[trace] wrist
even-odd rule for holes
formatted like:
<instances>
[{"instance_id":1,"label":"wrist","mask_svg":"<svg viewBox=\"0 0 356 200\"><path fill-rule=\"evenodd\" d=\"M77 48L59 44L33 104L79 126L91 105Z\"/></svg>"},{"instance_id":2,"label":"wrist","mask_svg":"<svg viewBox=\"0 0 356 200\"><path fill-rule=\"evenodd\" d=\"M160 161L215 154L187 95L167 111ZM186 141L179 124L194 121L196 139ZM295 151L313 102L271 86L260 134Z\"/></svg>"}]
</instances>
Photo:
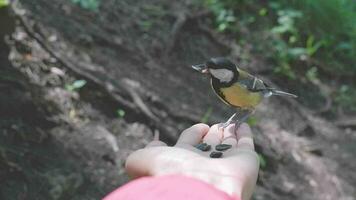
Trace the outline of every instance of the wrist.
<instances>
[{"instance_id":1,"label":"wrist","mask_svg":"<svg viewBox=\"0 0 356 200\"><path fill-rule=\"evenodd\" d=\"M197 181L202 182L209 185L215 189L224 193L231 197L235 200L249 200L244 198L242 198L243 191L242 182L240 181L235 177L227 176L225 175L211 176L211 174L208 175L205 173L200 172L200 173L196 171L191 173L187 173L186 171L182 173L171 173L159 174L153 175L158 177L161 176L181 176L196 180Z\"/></svg>"}]
</instances>

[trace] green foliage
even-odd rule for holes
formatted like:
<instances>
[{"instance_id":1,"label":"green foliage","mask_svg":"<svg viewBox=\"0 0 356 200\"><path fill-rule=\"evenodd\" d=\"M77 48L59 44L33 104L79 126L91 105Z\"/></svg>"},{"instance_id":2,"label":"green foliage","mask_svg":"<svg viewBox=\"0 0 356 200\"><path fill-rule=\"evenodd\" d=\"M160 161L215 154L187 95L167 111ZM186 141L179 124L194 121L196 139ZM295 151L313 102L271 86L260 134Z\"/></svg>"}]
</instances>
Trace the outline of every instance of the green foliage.
<instances>
[{"instance_id":1,"label":"green foliage","mask_svg":"<svg viewBox=\"0 0 356 200\"><path fill-rule=\"evenodd\" d=\"M224 31L230 27L236 19L232 10L224 7L224 1L214 0L206 0L206 4L212 11L216 17L216 23L218 31Z\"/></svg>"},{"instance_id":2,"label":"green foliage","mask_svg":"<svg viewBox=\"0 0 356 200\"><path fill-rule=\"evenodd\" d=\"M280 5L284 8L289 7L300 11L303 17L295 21L295 26L299 31L298 35L301 43L306 40L306 47L309 56L314 56L318 59L327 61L325 66L331 73L335 73L337 75L342 75L350 73L356 73L356 66L352 64L356 61L355 51L356 49L356 4L351 0L295 0L287 3L281 1Z\"/></svg>"},{"instance_id":3,"label":"green foliage","mask_svg":"<svg viewBox=\"0 0 356 200\"><path fill-rule=\"evenodd\" d=\"M267 162L265 158L262 154L258 153L258 156L261 169L262 169L266 168L267 164Z\"/></svg>"},{"instance_id":4,"label":"green foliage","mask_svg":"<svg viewBox=\"0 0 356 200\"><path fill-rule=\"evenodd\" d=\"M335 99L336 102L344 108L349 111L356 111L356 106L355 102L356 96L356 90L351 87L348 85L342 85Z\"/></svg>"},{"instance_id":5,"label":"green foliage","mask_svg":"<svg viewBox=\"0 0 356 200\"><path fill-rule=\"evenodd\" d=\"M167 12L162 6L162 5L157 4L159 5L146 4L145 6L144 4L142 8L144 13L152 17L160 18L165 16L166 14L167 16Z\"/></svg>"},{"instance_id":6,"label":"green foliage","mask_svg":"<svg viewBox=\"0 0 356 200\"><path fill-rule=\"evenodd\" d=\"M278 24L274 27L271 29L272 33L282 34L287 33L296 34L297 32L297 30L295 26L295 20L302 17L302 13L299 11L294 10L290 9L286 9L288 10L279 10L277 11L278 19L277 18Z\"/></svg>"},{"instance_id":7,"label":"green foliage","mask_svg":"<svg viewBox=\"0 0 356 200\"><path fill-rule=\"evenodd\" d=\"M353 64L356 60L356 4L351 0L294 0L290 1L272 0L267 3L263 3L257 0L248 1L244 0L205 0L205 4L213 13L215 17L214 22L218 31L230 31L233 33L239 34L237 27L242 24L249 25L256 25L252 28L262 31L270 28L269 41L264 41L258 40L258 36L250 39L256 40L259 45L270 42L271 44L263 47L265 48L272 47L273 57L277 66L287 63L291 65L297 60L305 60L305 56L309 57L314 56L319 59L330 61L328 65L330 71L338 74L342 74L347 71L339 71L342 69L356 73L356 68ZM235 23L240 22L240 24Z\"/></svg>"},{"instance_id":8,"label":"green foliage","mask_svg":"<svg viewBox=\"0 0 356 200\"><path fill-rule=\"evenodd\" d=\"M152 27L154 22L149 20L141 20L143 21L139 21L139 23L138 23L140 27L143 31L149 31Z\"/></svg>"},{"instance_id":9,"label":"green foliage","mask_svg":"<svg viewBox=\"0 0 356 200\"><path fill-rule=\"evenodd\" d=\"M250 116L247 121L247 123L249 126L253 126L257 125L258 121L258 119L254 116Z\"/></svg>"},{"instance_id":10,"label":"green foliage","mask_svg":"<svg viewBox=\"0 0 356 200\"><path fill-rule=\"evenodd\" d=\"M284 76L285 76L290 79L296 79L296 75L294 71L293 71L291 67L288 63L289 62L282 62L281 60L281 62L278 66L274 68L274 73L283 75Z\"/></svg>"},{"instance_id":11,"label":"green foliage","mask_svg":"<svg viewBox=\"0 0 356 200\"><path fill-rule=\"evenodd\" d=\"M63 199L63 197L76 191L83 183L83 178L81 174L77 174L73 173L68 175L64 175L57 172L59 171L51 171L46 174L45 175L49 183L50 188L49 193L52 199L54 200Z\"/></svg>"},{"instance_id":12,"label":"green foliage","mask_svg":"<svg viewBox=\"0 0 356 200\"><path fill-rule=\"evenodd\" d=\"M269 11L265 8L261 8L259 11L259 15L262 16L266 16L268 12Z\"/></svg>"},{"instance_id":13,"label":"green foliage","mask_svg":"<svg viewBox=\"0 0 356 200\"><path fill-rule=\"evenodd\" d=\"M214 16L213 23L218 31L223 31L236 36L237 42L241 44L243 40L254 46L253 51L262 55L271 62L274 67L273 71L279 75L291 79L300 79L312 82L318 79L323 80L337 79L342 80L347 79L355 84L355 80L349 80L356 76L356 3L352 0L293 0L289 1L275 0L266 1L252 0L205 0L205 4L212 12ZM356 106L356 97L355 99L350 89L339 91L337 102L343 105L350 105L351 101Z\"/></svg>"},{"instance_id":14,"label":"green foliage","mask_svg":"<svg viewBox=\"0 0 356 200\"><path fill-rule=\"evenodd\" d=\"M119 108L116 112L116 113L118 117L119 118L123 118L125 116L126 112L124 110L120 109Z\"/></svg>"},{"instance_id":15,"label":"green foliage","mask_svg":"<svg viewBox=\"0 0 356 200\"><path fill-rule=\"evenodd\" d=\"M318 69L314 66L312 67L308 70L306 72L305 76L309 81L313 82L319 79L318 76Z\"/></svg>"},{"instance_id":16,"label":"green foliage","mask_svg":"<svg viewBox=\"0 0 356 200\"><path fill-rule=\"evenodd\" d=\"M167 11L162 5L158 4L157 5L151 4L145 4L143 5L142 6L142 17L138 20L138 24L141 31L148 34L159 27L161 25L162 21L166 16L167 18Z\"/></svg>"},{"instance_id":17,"label":"green foliage","mask_svg":"<svg viewBox=\"0 0 356 200\"><path fill-rule=\"evenodd\" d=\"M73 3L74 3L80 6L81 8L93 11L97 11L99 7L100 0L71 0L72 2Z\"/></svg>"},{"instance_id":18,"label":"green foliage","mask_svg":"<svg viewBox=\"0 0 356 200\"><path fill-rule=\"evenodd\" d=\"M87 82L84 80L76 80L71 84L69 84L64 87L69 91L73 91L78 90L86 85Z\"/></svg>"},{"instance_id":19,"label":"green foliage","mask_svg":"<svg viewBox=\"0 0 356 200\"><path fill-rule=\"evenodd\" d=\"M213 110L212 107L209 107L205 113L204 114L202 118L201 117L201 122L204 123L208 123L208 122Z\"/></svg>"},{"instance_id":20,"label":"green foliage","mask_svg":"<svg viewBox=\"0 0 356 200\"><path fill-rule=\"evenodd\" d=\"M5 7L9 5L9 1L7 0L0 0L0 8Z\"/></svg>"}]
</instances>

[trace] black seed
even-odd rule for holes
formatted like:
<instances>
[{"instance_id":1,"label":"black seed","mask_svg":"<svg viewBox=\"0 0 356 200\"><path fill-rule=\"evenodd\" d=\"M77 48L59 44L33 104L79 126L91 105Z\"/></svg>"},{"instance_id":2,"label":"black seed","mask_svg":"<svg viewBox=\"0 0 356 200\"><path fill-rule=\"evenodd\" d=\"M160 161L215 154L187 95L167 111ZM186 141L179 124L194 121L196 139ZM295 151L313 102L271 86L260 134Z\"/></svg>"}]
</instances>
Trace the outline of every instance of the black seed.
<instances>
[{"instance_id":1,"label":"black seed","mask_svg":"<svg viewBox=\"0 0 356 200\"><path fill-rule=\"evenodd\" d=\"M209 151L211 149L211 145L209 145L206 143L201 143L195 146L195 147L200 150L203 151Z\"/></svg>"},{"instance_id":2,"label":"black seed","mask_svg":"<svg viewBox=\"0 0 356 200\"><path fill-rule=\"evenodd\" d=\"M209 151L211 149L211 145L206 145L204 149L202 150L205 151Z\"/></svg>"},{"instance_id":3,"label":"black seed","mask_svg":"<svg viewBox=\"0 0 356 200\"><path fill-rule=\"evenodd\" d=\"M225 144L218 144L220 145L216 145L215 148L217 151L225 151L231 148L232 146L233 145Z\"/></svg>"},{"instance_id":4,"label":"black seed","mask_svg":"<svg viewBox=\"0 0 356 200\"><path fill-rule=\"evenodd\" d=\"M220 158L223 154L224 153L220 152L213 151L212 153L211 151L210 157L213 158Z\"/></svg>"},{"instance_id":5,"label":"black seed","mask_svg":"<svg viewBox=\"0 0 356 200\"><path fill-rule=\"evenodd\" d=\"M200 143L195 146L195 147L201 150L202 150L202 148L207 144L205 143Z\"/></svg>"}]
</instances>

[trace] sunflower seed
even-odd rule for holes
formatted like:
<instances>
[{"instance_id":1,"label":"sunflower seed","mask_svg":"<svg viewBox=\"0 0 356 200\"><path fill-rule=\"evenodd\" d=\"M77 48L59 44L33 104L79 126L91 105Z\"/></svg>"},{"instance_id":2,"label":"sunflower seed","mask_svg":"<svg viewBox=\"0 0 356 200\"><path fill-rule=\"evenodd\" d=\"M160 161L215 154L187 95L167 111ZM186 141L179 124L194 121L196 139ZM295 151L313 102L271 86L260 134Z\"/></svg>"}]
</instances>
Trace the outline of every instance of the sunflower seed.
<instances>
[{"instance_id":1,"label":"sunflower seed","mask_svg":"<svg viewBox=\"0 0 356 200\"><path fill-rule=\"evenodd\" d=\"M232 146L233 145L225 144L218 144L220 145L216 145L215 148L217 151L225 151L231 148Z\"/></svg>"},{"instance_id":2,"label":"sunflower seed","mask_svg":"<svg viewBox=\"0 0 356 200\"><path fill-rule=\"evenodd\" d=\"M209 145L206 143L201 143L197 145L196 144L196 148L202 151L209 151L211 149L211 145Z\"/></svg>"},{"instance_id":3,"label":"sunflower seed","mask_svg":"<svg viewBox=\"0 0 356 200\"><path fill-rule=\"evenodd\" d=\"M222 152L218 152L214 151L212 153L211 151L210 157L213 158L218 158L222 157L223 153Z\"/></svg>"}]
</instances>

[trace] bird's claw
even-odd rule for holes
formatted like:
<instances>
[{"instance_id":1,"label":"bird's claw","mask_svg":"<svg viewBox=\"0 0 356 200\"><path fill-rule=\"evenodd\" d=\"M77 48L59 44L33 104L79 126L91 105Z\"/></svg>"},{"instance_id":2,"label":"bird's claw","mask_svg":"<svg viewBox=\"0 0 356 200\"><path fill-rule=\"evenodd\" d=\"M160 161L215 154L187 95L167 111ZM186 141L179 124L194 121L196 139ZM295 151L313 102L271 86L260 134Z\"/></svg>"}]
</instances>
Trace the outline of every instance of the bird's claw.
<instances>
[{"instance_id":1,"label":"bird's claw","mask_svg":"<svg viewBox=\"0 0 356 200\"><path fill-rule=\"evenodd\" d=\"M224 129L232 123L228 121L224 123L220 123L218 126L219 129Z\"/></svg>"}]
</instances>

